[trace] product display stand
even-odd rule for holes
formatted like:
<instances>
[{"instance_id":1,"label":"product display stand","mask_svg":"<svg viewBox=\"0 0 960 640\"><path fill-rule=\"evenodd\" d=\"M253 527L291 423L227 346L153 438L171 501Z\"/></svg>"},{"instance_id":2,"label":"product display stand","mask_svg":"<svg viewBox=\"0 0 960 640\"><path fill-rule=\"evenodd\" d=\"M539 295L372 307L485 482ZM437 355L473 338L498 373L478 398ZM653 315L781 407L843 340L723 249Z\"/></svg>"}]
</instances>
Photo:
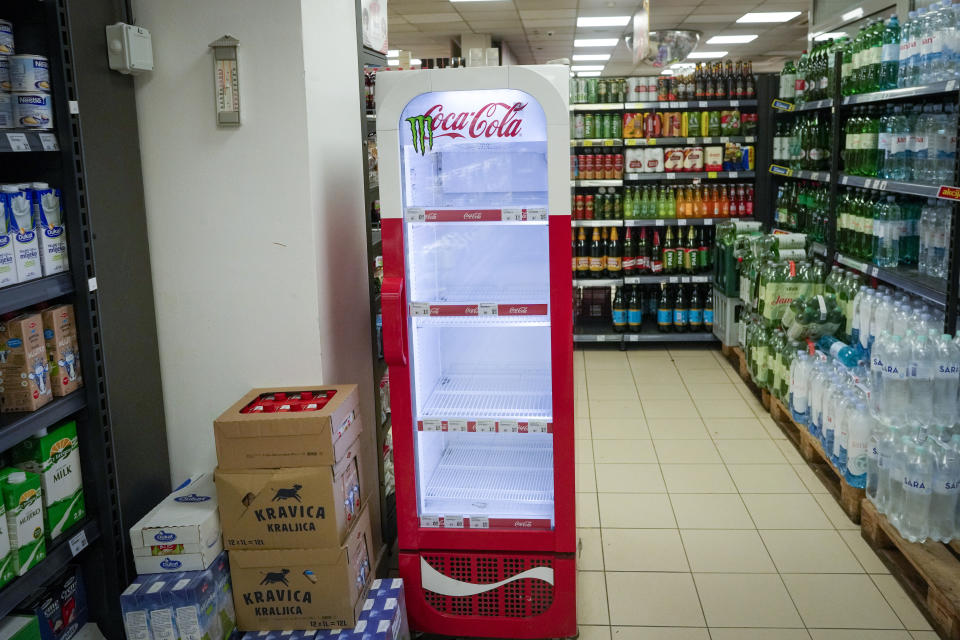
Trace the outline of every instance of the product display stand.
<instances>
[{"instance_id":1,"label":"product display stand","mask_svg":"<svg viewBox=\"0 0 960 640\"><path fill-rule=\"evenodd\" d=\"M68 418L77 423L87 517L47 546L47 557L41 563L0 590L0 616L6 616L71 562L81 564L88 593L91 621L96 622L107 638L123 637L118 601L128 570L118 497L106 376L99 330L97 281L87 200L83 145L79 123L82 105L77 102L69 17L66 0L10 4L4 18L14 22L18 49L28 52L42 52L49 58L54 130L27 133L29 150L16 151L19 131L11 130L0 135L0 182L45 181L60 189L70 266L69 273L53 275L0 290L0 311L9 312L42 302L71 302L75 313L84 386L68 396L57 398L34 413L0 414L0 449L6 449L46 427L51 427Z\"/></svg>"}]
</instances>

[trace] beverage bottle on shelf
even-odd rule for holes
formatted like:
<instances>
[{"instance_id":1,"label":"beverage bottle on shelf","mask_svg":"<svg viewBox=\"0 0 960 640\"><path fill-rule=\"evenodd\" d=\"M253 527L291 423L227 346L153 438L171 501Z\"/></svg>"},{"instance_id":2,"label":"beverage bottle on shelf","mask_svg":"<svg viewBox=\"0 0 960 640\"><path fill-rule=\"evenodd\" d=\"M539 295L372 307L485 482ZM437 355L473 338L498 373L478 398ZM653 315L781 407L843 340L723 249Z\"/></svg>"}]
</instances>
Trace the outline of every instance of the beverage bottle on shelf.
<instances>
[{"instance_id":1,"label":"beverage bottle on shelf","mask_svg":"<svg viewBox=\"0 0 960 640\"><path fill-rule=\"evenodd\" d=\"M643 274L649 273L651 269L650 250L646 235L646 228L641 228L639 239L637 239L635 252L636 260L636 273ZM628 234L630 228L628 226Z\"/></svg>"},{"instance_id":2,"label":"beverage bottle on shelf","mask_svg":"<svg viewBox=\"0 0 960 640\"><path fill-rule=\"evenodd\" d=\"M796 89L797 71L792 60L788 59L784 64L779 80L779 97L784 100L794 102L796 95Z\"/></svg>"},{"instance_id":3,"label":"beverage bottle on shelf","mask_svg":"<svg viewBox=\"0 0 960 640\"><path fill-rule=\"evenodd\" d=\"M624 277L631 277L637 272L636 245L635 239L632 236L632 227L626 227L623 243L623 247L621 263L622 272Z\"/></svg>"},{"instance_id":4,"label":"beverage bottle on shelf","mask_svg":"<svg viewBox=\"0 0 960 640\"><path fill-rule=\"evenodd\" d=\"M867 461L867 474L865 488L866 496L877 506L878 510L882 512L880 508L880 479L884 461L881 453L883 449L885 440L892 430L888 429L874 419L872 425L870 436ZM884 487L889 479L884 478Z\"/></svg>"},{"instance_id":5,"label":"beverage bottle on shelf","mask_svg":"<svg viewBox=\"0 0 960 640\"><path fill-rule=\"evenodd\" d=\"M958 494L960 490L960 435L954 435L945 442L939 440L930 446L933 458L934 475L933 490L931 498L929 532L930 538L946 543L960 535L960 523L958 523Z\"/></svg>"},{"instance_id":6,"label":"beverage bottle on shelf","mask_svg":"<svg viewBox=\"0 0 960 640\"><path fill-rule=\"evenodd\" d=\"M673 310L666 283L661 283L661 289L657 311L657 319L658 331L663 332L671 332L673 327Z\"/></svg>"},{"instance_id":7,"label":"beverage bottle on shelf","mask_svg":"<svg viewBox=\"0 0 960 640\"><path fill-rule=\"evenodd\" d=\"M607 251L609 247L609 228L604 226L601 230L601 245L602 267L601 278L606 278L610 275L607 270Z\"/></svg>"},{"instance_id":8,"label":"beverage bottle on shelf","mask_svg":"<svg viewBox=\"0 0 960 640\"><path fill-rule=\"evenodd\" d=\"M744 81L745 87L744 98L749 99L756 99L756 81L752 69L752 61L747 60L744 65Z\"/></svg>"},{"instance_id":9,"label":"beverage bottle on shelf","mask_svg":"<svg viewBox=\"0 0 960 640\"><path fill-rule=\"evenodd\" d=\"M589 277L590 271L590 251L586 240L584 228L580 228L578 231L576 247L575 253L577 261L577 278L585 278Z\"/></svg>"},{"instance_id":10,"label":"beverage bottle on shelf","mask_svg":"<svg viewBox=\"0 0 960 640\"><path fill-rule=\"evenodd\" d=\"M602 278L604 267L604 250L601 239L600 229L594 226L590 243L589 264L589 269L590 277L596 279Z\"/></svg>"},{"instance_id":11,"label":"beverage bottle on shelf","mask_svg":"<svg viewBox=\"0 0 960 640\"><path fill-rule=\"evenodd\" d=\"M893 14L884 28L882 36L882 47L880 73L877 90L897 89L898 70L901 42L901 29L896 14Z\"/></svg>"},{"instance_id":12,"label":"beverage bottle on shelf","mask_svg":"<svg viewBox=\"0 0 960 640\"><path fill-rule=\"evenodd\" d=\"M865 65L864 42L867 25L862 25L853 40L852 53L852 75L850 80L851 86L851 93L856 94L861 92L862 76Z\"/></svg>"},{"instance_id":13,"label":"beverage bottle on shelf","mask_svg":"<svg viewBox=\"0 0 960 640\"><path fill-rule=\"evenodd\" d=\"M866 488L867 479L870 455L871 437L874 432L875 424L862 401L857 401L848 417L845 478L850 485L857 488Z\"/></svg>"},{"instance_id":14,"label":"beverage bottle on shelf","mask_svg":"<svg viewBox=\"0 0 960 640\"><path fill-rule=\"evenodd\" d=\"M898 56L897 83L897 88L905 88L910 86L910 80L912 71L914 48L916 45L915 37L916 21L916 11L909 11L907 19L901 27L901 32Z\"/></svg>"},{"instance_id":15,"label":"beverage bottle on shelf","mask_svg":"<svg viewBox=\"0 0 960 640\"><path fill-rule=\"evenodd\" d=\"M675 218L677 208L674 188L667 188L666 191L666 206L665 204L666 217L671 218Z\"/></svg>"},{"instance_id":16,"label":"beverage bottle on shelf","mask_svg":"<svg viewBox=\"0 0 960 640\"><path fill-rule=\"evenodd\" d=\"M684 273L689 274L695 273L697 266L697 256L699 244L696 238L696 227L690 225L682 247L683 254L682 269Z\"/></svg>"},{"instance_id":17,"label":"beverage bottle on shelf","mask_svg":"<svg viewBox=\"0 0 960 640\"><path fill-rule=\"evenodd\" d=\"M673 314L673 330L676 332L686 332L688 328L689 318L689 309L688 302L684 293L684 287L679 284L676 288L676 296L674 301Z\"/></svg>"},{"instance_id":18,"label":"beverage bottle on shelf","mask_svg":"<svg viewBox=\"0 0 960 640\"><path fill-rule=\"evenodd\" d=\"M910 335L905 344L909 351L909 358L907 375L910 403L907 412L908 421L914 425L929 425L933 423L934 372L935 362L935 348L927 340L927 335Z\"/></svg>"},{"instance_id":19,"label":"beverage bottle on shelf","mask_svg":"<svg viewBox=\"0 0 960 640\"><path fill-rule=\"evenodd\" d=\"M927 447L922 444L913 444L906 456L905 473L903 483L904 492L902 514L898 526L901 536L912 542L923 542L929 535L929 518L932 495L933 473L933 460Z\"/></svg>"},{"instance_id":20,"label":"beverage bottle on shelf","mask_svg":"<svg viewBox=\"0 0 960 640\"><path fill-rule=\"evenodd\" d=\"M677 270L676 253L676 247L672 230L672 227L667 227L662 253L663 274L673 274Z\"/></svg>"},{"instance_id":21,"label":"beverage bottle on shelf","mask_svg":"<svg viewBox=\"0 0 960 640\"><path fill-rule=\"evenodd\" d=\"M703 320L704 310L702 301L698 286L692 284L689 301L688 324L690 332L699 332L703 331Z\"/></svg>"},{"instance_id":22,"label":"beverage bottle on shelf","mask_svg":"<svg viewBox=\"0 0 960 640\"><path fill-rule=\"evenodd\" d=\"M848 38L844 38L840 49L842 58L841 61L841 95L846 96L853 95L855 88L853 84L854 55L855 43L853 39Z\"/></svg>"},{"instance_id":23,"label":"beverage bottle on shelf","mask_svg":"<svg viewBox=\"0 0 960 640\"><path fill-rule=\"evenodd\" d=\"M627 327L627 310L623 295L622 286L617 285L612 306L612 325L615 332L621 333L625 331Z\"/></svg>"},{"instance_id":24,"label":"beverage bottle on shelf","mask_svg":"<svg viewBox=\"0 0 960 640\"><path fill-rule=\"evenodd\" d=\"M709 289L709 287L705 295L703 318L703 331L712 332L714 321L714 315L713 298Z\"/></svg>"},{"instance_id":25,"label":"beverage bottle on shelf","mask_svg":"<svg viewBox=\"0 0 960 640\"><path fill-rule=\"evenodd\" d=\"M606 266L607 276L611 278L619 278L623 275L622 266L622 255L616 227L611 227L610 229L606 252Z\"/></svg>"},{"instance_id":26,"label":"beverage bottle on shelf","mask_svg":"<svg viewBox=\"0 0 960 640\"><path fill-rule=\"evenodd\" d=\"M809 57L806 50L804 50L797 64L796 72L795 95L795 104L803 104L807 101L806 94L806 78L808 70Z\"/></svg>"},{"instance_id":27,"label":"beverage bottle on shelf","mask_svg":"<svg viewBox=\"0 0 960 640\"><path fill-rule=\"evenodd\" d=\"M725 184L720 186L719 203L719 217L730 217L731 213L730 201Z\"/></svg>"},{"instance_id":28,"label":"beverage bottle on shelf","mask_svg":"<svg viewBox=\"0 0 960 640\"><path fill-rule=\"evenodd\" d=\"M642 325L642 304L639 290L639 286L633 286L630 291L627 307L627 327L630 332L635 333L640 332Z\"/></svg>"},{"instance_id":29,"label":"beverage bottle on shelf","mask_svg":"<svg viewBox=\"0 0 960 640\"><path fill-rule=\"evenodd\" d=\"M957 400L960 395L960 350L952 341L949 335L943 334L934 340L935 359L933 401L933 423L942 426L950 426L956 419L960 411Z\"/></svg>"},{"instance_id":30,"label":"beverage bottle on shelf","mask_svg":"<svg viewBox=\"0 0 960 640\"><path fill-rule=\"evenodd\" d=\"M658 231L654 231L652 240L648 254L650 257L649 265L651 274L660 274L664 272L664 266L661 242Z\"/></svg>"},{"instance_id":31,"label":"beverage bottle on shelf","mask_svg":"<svg viewBox=\"0 0 960 640\"><path fill-rule=\"evenodd\" d=\"M878 176L879 136L879 112L873 108L868 108L864 114L859 142L860 150L860 171L859 175L873 177Z\"/></svg>"}]
</instances>

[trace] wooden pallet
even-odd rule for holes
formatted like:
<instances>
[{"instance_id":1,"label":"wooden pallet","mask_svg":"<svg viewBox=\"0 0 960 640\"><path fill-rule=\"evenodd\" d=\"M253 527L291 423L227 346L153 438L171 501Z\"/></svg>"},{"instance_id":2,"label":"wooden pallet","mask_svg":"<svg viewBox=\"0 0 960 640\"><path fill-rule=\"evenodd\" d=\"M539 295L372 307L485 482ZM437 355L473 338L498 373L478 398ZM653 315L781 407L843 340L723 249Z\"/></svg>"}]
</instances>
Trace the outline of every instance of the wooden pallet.
<instances>
[{"instance_id":1,"label":"wooden pallet","mask_svg":"<svg viewBox=\"0 0 960 640\"><path fill-rule=\"evenodd\" d=\"M884 562L925 615L941 637L951 640L960 640L960 542L954 541L948 545L938 542L913 543L906 541L869 500L863 499L861 509L861 535Z\"/></svg>"},{"instance_id":2,"label":"wooden pallet","mask_svg":"<svg viewBox=\"0 0 960 640\"><path fill-rule=\"evenodd\" d=\"M793 419L792 414L779 398L771 396L770 405L771 416L797 448L801 455L824 485L837 501L843 510L854 523L859 523L861 516L861 504L865 496L865 489L855 488L848 484L844 476L832 465L819 440L810 433L805 425L797 424Z\"/></svg>"}]
</instances>

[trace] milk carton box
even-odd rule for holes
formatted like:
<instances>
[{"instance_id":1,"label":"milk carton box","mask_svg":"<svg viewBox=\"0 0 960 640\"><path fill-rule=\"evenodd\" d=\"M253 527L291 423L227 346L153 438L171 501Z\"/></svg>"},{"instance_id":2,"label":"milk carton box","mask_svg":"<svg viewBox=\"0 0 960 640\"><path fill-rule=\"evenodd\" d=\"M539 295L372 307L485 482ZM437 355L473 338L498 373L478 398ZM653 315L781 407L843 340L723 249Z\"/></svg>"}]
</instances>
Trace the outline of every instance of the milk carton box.
<instances>
[{"instance_id":1,"label":"milk carton box","mask_svg":"<svg viewBox=\"0 0 960 640\"><path fill-rule=\"evenodd\" d=\"M42 270L36 226L31 203L27 192L18 185L4 185L0 190L0 200L3 204L5 214L8 220L8 228L13 239L14 258L19 281L23 282L42 277Z\"/></svg>"},{"instance_id":2,"label":"milk carton box","mask_svg":"<svg viewBox=\"0 0 960 640\"><path fill-rule=\"evenodd\" d=\"M149 615L143 597L146 591L146 586L154 580L155 576L149 575L147 576L140 576L123 591L120 596L121 609L127 640L150 640Z\"/></svg>"},{"instance_id":3,"label":"milk carton box","mask_svg":"<svg viewBox=\"0 0 960 640\"><path fill-rule=\"evenodd\" d=\"M80 367L79 347L73 306L68 304L54 306L42 311L41 315L43 323L44 339L49 361L50 378L53 396L57 397L66 395L81 387L83 383Z\"/></svg>"},{"instance_id":4,"label":"milk carton box","mask_svg":"<svg viewBox=\"0 0 960 640\"><path fill-rule=\"evenodd\" d=\"M34 313L27 313L0 323L0 411L7 412L33 411L52 400L52 389L49 377L49 365L43 335L43 327L41 315Z\"/></svg>"},{"instance_id":5,"label":"milk carton box","mask_svg":"<svg viewBox=\"0 0 960 640\"><path fill-rule=\"evenodd\" d=\"M8 286L19 282L16 266L13 229L10 224L7 212L7 203L5 195L0 188L0 287Z\"/></svg>"},{"instance_id":6,"label":"milk carton box","mask_svg":"<svg viewBox=\"0 0 960 640\"><path fill-rule=\"evenodd\" d=\"M11 615L0 620L0 640L40 640L39 623L37 617L32 615Z\"/></svg>"},{"instance_id":7,"label":"milk carton box","mask_svg":"<svg viewBox=\"0 0 960 640\"><path fill-rule=\"evenodd\" d=\"M44 276L50 275L67 271L69 267L65 226L63 222L61 199L61 193L59 189L51 189L47 183L32 183L29 193L39 241L40 256L42 271Z\"/></svg>"},{"instance_id":8,"label":"milk carton box","mask_svg":"<svg viewBox=\"0 0 960 640\"><path fill-rule=\"evenodd\" d=\"M21 576L46 557L44 535L44 523L41 482L38 475L13 468L0 469L0 486L6 511L6 517L13 560L13 566L17 574Z\"/></svg>"},{"instance_id":9,"label":"milk carton box","mask_svg":"<svg viewBox=\"0 0 960 640\"><path fill-rule=\"evenodd\" d=\"M0 501L0 587L4 586L12 580L16 575L14 568L13 559L6 516L6 510L1 499Z\"/></svg>"},{"instance_id":10,"label":"milk carton box","mask_svg":"<svg viewBox=\"0 0 960 640\"><path fill-rule=\"evenodd\" d=\"M45 529L49 539L53 540L85 517L85 508L76 423L71 421L50 430L44 429L14 447L10 455L16 467L39 475L42 487Z\"/></svg>"}]
</instances>

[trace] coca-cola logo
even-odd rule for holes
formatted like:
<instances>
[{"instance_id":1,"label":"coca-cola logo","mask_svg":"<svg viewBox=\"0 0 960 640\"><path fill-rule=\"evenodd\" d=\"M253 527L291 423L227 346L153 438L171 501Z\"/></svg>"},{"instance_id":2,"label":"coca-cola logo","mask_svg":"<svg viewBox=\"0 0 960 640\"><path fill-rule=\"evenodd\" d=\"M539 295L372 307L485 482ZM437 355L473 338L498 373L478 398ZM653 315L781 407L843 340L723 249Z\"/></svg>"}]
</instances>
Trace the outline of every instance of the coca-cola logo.
<instances>
[{"instance_id":1,"label":"coca-cola logo","mask_svg":"<svg viewBox=\"0 0 960 640\"><path fill-rule=\"evenodd\" d=\"M425 111L423 115L409 117L405 119L410 125L414 150L424 155L428 150L432 150L434 137L467 138L514 138L521 134L522 119L518 115L528 105L518 102L511 105L503 102L489 102L478 109L471 111L453 112L445 112L442 104L436 104Z\"/></svg>"},{"instance_id":2,"label":"coca-cola logo","mask_svg":"<svg viewBox=\"0 0 960 640\"><path fill-rule=\"evenodd\" d=\"M478 221L482 220L483 214L480 212L467 212L463 214L463 220L473 220Z\"/></svg>"},{"instance_id":3,"label":"coca-cola logo","mask_svg":"<svg viewBox=\"0 0 960 640\"><path fill-rule=\"evenodd\" d=\"M533 526L531 521L527 520L514 520L514 527L521 528L530 528Z\"/></svg>"},{"instance_id":4,"label":"coca-cola logo","mask_svg":"<svg viewBox=\"0 0 960 640\"><path fill-rule=\"evenodd\" d=\"M508 310L508 314L513 315L526 315L529 309L525 306L515 307L517 306L511 306Z\"/></svg>"}]
</instances>

